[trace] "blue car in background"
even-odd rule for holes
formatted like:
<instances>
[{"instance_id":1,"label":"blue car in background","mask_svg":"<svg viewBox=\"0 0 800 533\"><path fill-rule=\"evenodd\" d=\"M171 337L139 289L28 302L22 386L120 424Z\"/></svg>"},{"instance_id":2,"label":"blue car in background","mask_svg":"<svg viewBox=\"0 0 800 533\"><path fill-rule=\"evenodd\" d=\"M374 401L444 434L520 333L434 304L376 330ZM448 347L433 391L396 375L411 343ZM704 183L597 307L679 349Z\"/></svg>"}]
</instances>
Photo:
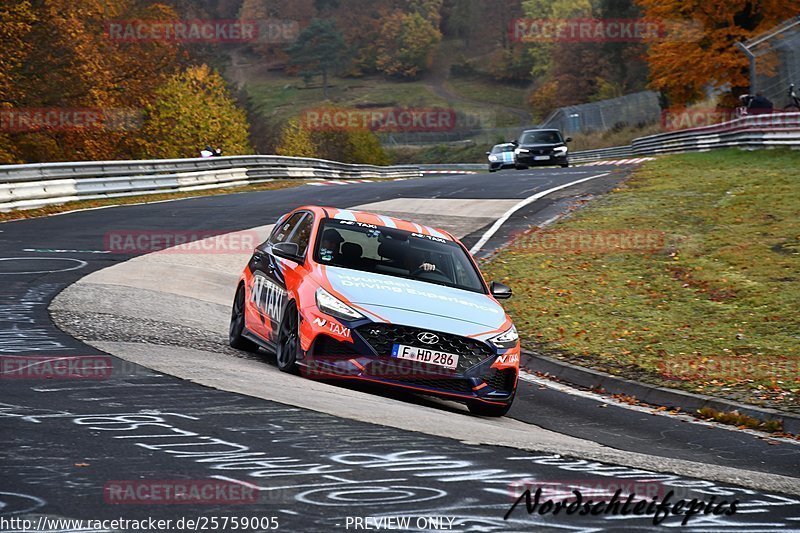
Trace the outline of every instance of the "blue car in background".
<instances>
[{"instance_id":1,"label":"blue car in background","mask_svg":"<svg viewBox=\"0 0 800 533\"><path fill-rule=\"evenodd\" d=\"M486 153L489 163L489 172L493 172L505 168L514 168L516 164L516 156L515 151L516 145L513 143L503 143L493 146L492 150Z\"/></svg>"}]
</instances>

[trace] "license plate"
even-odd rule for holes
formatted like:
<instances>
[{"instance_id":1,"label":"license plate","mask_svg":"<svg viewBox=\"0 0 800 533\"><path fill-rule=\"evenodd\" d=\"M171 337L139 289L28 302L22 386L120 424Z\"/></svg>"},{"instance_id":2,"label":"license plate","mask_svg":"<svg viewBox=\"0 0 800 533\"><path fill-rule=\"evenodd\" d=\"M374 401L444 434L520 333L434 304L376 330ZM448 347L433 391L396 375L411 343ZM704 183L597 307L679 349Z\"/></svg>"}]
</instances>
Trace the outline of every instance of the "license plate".
<instances>
[{"instance_id":1,"label":"license plate","mask_svg":"<svg viewBox=\"0 0 800 533\"><path fill-rule=\"evenodd\" d=\"M547 155L542 155L544 156L536 156L535 155L534 160L549 160L551 156Z\"/></svg>"},{"instance_id":2,"label":"license plate","mask_svg":"<svg viewBox=\"0 0 800 533\"><path fill-rule=\"evenodd\" d=\"M440 366L451 369L456 369L458 364L459 355L425 348L421 348L404 345L393 344L392 357L425 363Z\"/></svg>"}]
</instances>

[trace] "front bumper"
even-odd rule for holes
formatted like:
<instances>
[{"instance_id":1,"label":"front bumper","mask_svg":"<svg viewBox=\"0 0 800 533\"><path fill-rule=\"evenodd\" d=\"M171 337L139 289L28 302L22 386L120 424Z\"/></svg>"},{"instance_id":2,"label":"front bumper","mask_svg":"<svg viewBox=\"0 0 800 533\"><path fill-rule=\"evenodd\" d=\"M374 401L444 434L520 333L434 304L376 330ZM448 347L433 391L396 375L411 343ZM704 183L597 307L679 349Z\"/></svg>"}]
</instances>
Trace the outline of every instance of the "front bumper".
<instances>
[{"instance_id":1,"label":"front bumper","mask_svg":"<svg viewBox=\"0 0 800 533\"><path fill-rule=\"evenodd\" d=\"M532 153L528 154L522 153L517 155L517 164L528 166L541 166L562 165L568 163L568 157L567 153L561 154L536 154ZM535 158L548 157L548 159L537 159Z\"/></svg>"},{"instance_id":2,"label":"front bumper","mask_svg":"<svg viewBox=\"0 0 800 533\"><path fill-rule=\"evenodd\" d=\"M518 366L496 365L499 357L520 348L505 350L500 353L482 341L438 332L442 340L434 349L459 354L459 363L457 369L451 370L435 365L395 358L389 355L393 344L416 344L410 339L423 330L401 325L368 323L351 329L351 342L343 342L323 333L316 336L302 360L298 361L302 374L312 378L358 380L461 401L478 401L495 404L505 404L512 398L518 378Z\"/></svg>"},{"instance_id":3,"label":"front bumper","mask_svg":"<svg viewBox=\"0 0 800 533\"><path fill-rule=\"evenodd\" d=\"M489 165L489 170L499 170L507 168L514 168L515 164L514 162L490 162Z\"/></svg>"}]
</instances>

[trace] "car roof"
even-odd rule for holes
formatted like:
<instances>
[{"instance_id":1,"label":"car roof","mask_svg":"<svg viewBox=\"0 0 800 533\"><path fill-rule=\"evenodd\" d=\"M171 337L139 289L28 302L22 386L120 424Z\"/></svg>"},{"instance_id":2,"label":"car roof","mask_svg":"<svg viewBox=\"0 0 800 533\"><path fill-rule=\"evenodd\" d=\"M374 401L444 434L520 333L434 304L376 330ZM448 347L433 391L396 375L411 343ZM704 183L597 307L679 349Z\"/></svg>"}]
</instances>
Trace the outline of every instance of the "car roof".
<instances>
[{"instance_id":1,"label":"car roof","mask_svg":"<svg viewBox=\"0 0 800 533\"><path fill-rule=\"evenodd\" d=\"M536 129L528 129L523 131L522 133L537 132L541 131L554 132L559 132L560 134L560 130L553 128L538 128Z\"/></svg>"},{"instance_id":2,"label":"car roof","mask_svg":"<svg viewBox=\"0 0 800 533\"><path fill-rule=\"evenodd\" d=\"M300 210L309 210L321 217L330 218L338 220L351 220L363 223L400 229L406 231L419 233L424 235L428 235L453 241L458 241L450 233L444 230L423 225L410 221L384 215L355 210L318 206L305 206L297 209Z\"/></svg>"}]
</instances>

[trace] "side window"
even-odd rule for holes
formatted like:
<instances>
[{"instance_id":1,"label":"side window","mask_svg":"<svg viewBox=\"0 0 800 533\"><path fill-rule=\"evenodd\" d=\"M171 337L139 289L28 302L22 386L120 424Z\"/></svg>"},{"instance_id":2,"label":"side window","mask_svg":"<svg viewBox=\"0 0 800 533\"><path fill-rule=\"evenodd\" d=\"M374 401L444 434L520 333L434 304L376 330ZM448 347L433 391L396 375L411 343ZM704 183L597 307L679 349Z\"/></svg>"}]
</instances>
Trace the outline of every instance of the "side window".
<instances>
[{"instance_id":1,"label":"side window","mask_svg":"<svg viewBox=\"0 0 800 533\"><path fill-rule=\"evenodd\" d=\"M269 241L272 244L274 244L286 241L298 223L305 214L306 213L300 212L292 215L290 218L274 229Z\"/></svg>"},{"instance_id":2,"label":"side window","mask_svg":"<svg viewBox=\"0 0 800 533\"><path fill-rule=\"evenodd\" d=\"M312 214L307 214L297 226L293 233L287 241L298 244L300 255L304 256L309 245L314 219Z\"/></svg>"}]
</instances>

